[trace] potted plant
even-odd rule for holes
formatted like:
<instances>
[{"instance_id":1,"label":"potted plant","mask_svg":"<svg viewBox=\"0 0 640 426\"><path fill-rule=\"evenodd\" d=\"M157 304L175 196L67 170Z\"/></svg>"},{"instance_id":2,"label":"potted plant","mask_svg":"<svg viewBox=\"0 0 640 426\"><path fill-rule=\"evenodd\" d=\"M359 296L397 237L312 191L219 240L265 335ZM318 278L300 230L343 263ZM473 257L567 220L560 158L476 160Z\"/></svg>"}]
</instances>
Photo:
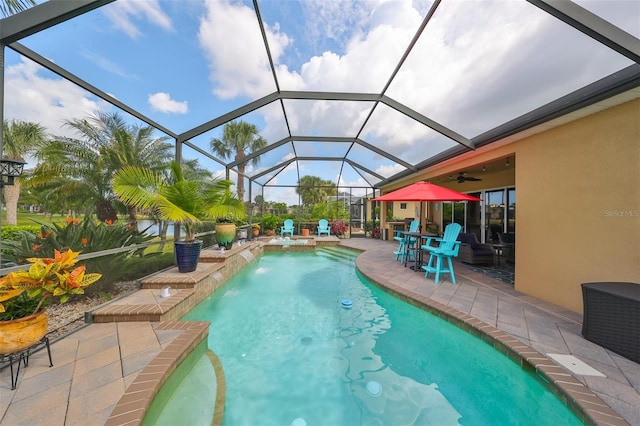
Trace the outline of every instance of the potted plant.
<instances>
[{"instance_id":1,"label":"potted plant","mask_svg":"<svg viewBox=\"0 0 640 426\"><path fill-rule=\"evenodd\" d=\"M262 225L265 231L265 235L268 236L272 236L275 234L275 230L279 223L280 222L277 216L269 214L267 214L263 216L262 221Z\"/></svg>"},{"instance_id":2,"label":"potted plant","mask_svg":"<svg viewBox=\"0 0 640 426\"><path fill-rule=\"evenodd\" d=\"M70 249L65 252L54 251L54 258L31 258L27 259L31 264L29 269L12 272L5 276L0 278L0 354L4 355L14 353L27 348L40 341L46 333L48 322L44 307L53 299L58 299L60 303L65 303L72 295L84 293L84 289L100 279L103 275L96 273L85 274L86 269L85 265L76 266L78 253Z\"/></svg>"},{"instance_id":3,"label":"potted plant","mask_svg":"<svg viewBox=\"0 0 640 426\"><path fill-rule=\"evenodd\" d=\"M195 239L194 225L206 218L214 218L221 222L223 218L244 218L244 204L230 192L231 181L219 179L208 181L201 181L193 179L186 179L178 162L172 162L169 175L163 175L147 168L126 166L115 173L112 180L114 191L123 203L140 208L153 210L162 219L181 224L185 231L185 237L183 241L174 240L174 245L179 272L193 272L197 267L202 241Z\"/></svg>"},{"instance_id":4,"label":"potted plant","mask_svg":"<svg viewBox=\"0 0 640 426\"><path fill-rule=\"evenodd\" d=\"M260 231L260 225L258 224L252 224L252 234L254 237L259 235Z\"/></svg>"},{"instance_id":5,"label":"potted plant","mask_svg":"<svg viewBox=\"0 0 640 426\"><path fill-rule=\"evenodd\" d=\"M243 202L239 199L235 193L230 190L229 184L220 195L216 205L209 211L210 216L216 219L215 236L217 245L226 249L231 249L236 236L236 225L235 221L243 219L246 215Z\"/></svg>"}]
</instances>

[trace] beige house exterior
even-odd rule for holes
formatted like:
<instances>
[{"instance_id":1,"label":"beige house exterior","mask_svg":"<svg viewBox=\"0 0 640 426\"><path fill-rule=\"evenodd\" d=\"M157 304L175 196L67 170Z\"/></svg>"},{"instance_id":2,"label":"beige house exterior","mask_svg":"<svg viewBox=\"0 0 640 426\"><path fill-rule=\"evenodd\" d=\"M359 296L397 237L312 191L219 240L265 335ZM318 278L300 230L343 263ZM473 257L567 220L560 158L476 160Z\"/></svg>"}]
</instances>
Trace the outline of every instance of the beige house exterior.
<instances>
[{"instance_id":1,"label":"beige house exterior","mask_svg":"<svg viewBox=\"0 0 640 426\"><path fill-rule=\"evenodd\" d=\"M472 192L488 188L515 187L517 192L515 282L515 289L576 312L583 312L581 283L605 281L640 282L640 99L635 99L559 125L519 139L500 141L422 171L401 183L382 188L383 194L420 180L425 180L463 192ZM501 164L505 167L482 175L482 181L460 184L447 178L463 170L489 164ZM426 216L435 221L441 220L433 202L428 204ZM407 210L412 218L415 207L408 202Z\"/></svg>"}]
</instances>

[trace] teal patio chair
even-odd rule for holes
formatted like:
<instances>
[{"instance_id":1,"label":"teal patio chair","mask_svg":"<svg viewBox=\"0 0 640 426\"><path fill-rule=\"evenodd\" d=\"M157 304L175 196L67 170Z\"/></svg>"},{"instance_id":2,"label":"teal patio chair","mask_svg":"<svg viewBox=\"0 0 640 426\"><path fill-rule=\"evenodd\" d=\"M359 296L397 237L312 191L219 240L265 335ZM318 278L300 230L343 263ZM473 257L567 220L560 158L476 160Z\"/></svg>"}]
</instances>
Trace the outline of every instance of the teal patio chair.
<instances>
[{"instance_id":1,"label":"teal patio chair","mask_svg":"<svg viewBox=\"0 0 640 426\"><path fill-rule=\"evenodd\" d=\"M287 233L293 236L294 232L294 221L291 219L285 219L284 224L281 228L281 236L283 236Z\"/></svg>"},{"instance_id":2,"label":"teal patio chair","mask_svg":"<svg viewBox=\"0 0 640 426\"><path fill-rule=\"evenodd\" d=\"M321 219L318 221L318 225L317 232L318 236L322 236L320 235L325 234L330 237L330 231L329 222L325 219Z\"/></svg>"},{"instance_id":3,"label":"teal patio chair","mask_svg":"<svg viewBox=\"0 0 640 426\"><path fill-rule=\"evenodd\" d=\"M405 255L410 257L415 255L412 249L414 248L416 241L416 237L409 237L404 234L404 231L395 231L395 235L393 238L394 240L399 242L399 248L394 252L395 256L396 254L395 259L400 261L401 263L405 263ZM417 220L413 220L410 224L408 232L417 232L421 223Z\"/></svg>"},{"instance_id":4,"label":"teal patio chair","mask_svg":"<svg viewBox=\"0 0 640 426\"><path fill-rule=\"evenodd\" d=\"M457 257L461 242L457 239L462 227L456 223L452 223L446 226L443 238L428 238L425 245L420 246L422 250L430 254L429 263L421 268L425 270L425 278L428 278L430 273L435 273L435 283L438 284L441 274L449 274L453 285L456 284L452 260L452 257ZM438 246L430 246L432 240L438 241ZM443 265L446 259L447 266Z\"/></svg>"}]
</instances>

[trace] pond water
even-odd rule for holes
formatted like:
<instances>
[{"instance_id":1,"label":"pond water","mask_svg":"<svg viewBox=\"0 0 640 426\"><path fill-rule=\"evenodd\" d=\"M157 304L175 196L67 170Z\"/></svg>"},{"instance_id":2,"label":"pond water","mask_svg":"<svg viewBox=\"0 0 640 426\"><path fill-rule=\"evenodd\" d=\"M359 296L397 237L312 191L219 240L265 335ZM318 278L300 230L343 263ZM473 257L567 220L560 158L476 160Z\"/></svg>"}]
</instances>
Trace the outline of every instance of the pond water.
<instances>
[{"instance_id":1,"label":"pond water","mask_svg":"<svg viewBox=\"0 0 640 426\"><path fill-rule=\"evenodd\" d=\"M159 226L154 220L148 220L138 220L138 231L141 232L148 228L145 233L152 235L159 235ZM170 224L167 231L167 236L173 236L174 230L174 225Z\"/></svg>"}]
</instances>

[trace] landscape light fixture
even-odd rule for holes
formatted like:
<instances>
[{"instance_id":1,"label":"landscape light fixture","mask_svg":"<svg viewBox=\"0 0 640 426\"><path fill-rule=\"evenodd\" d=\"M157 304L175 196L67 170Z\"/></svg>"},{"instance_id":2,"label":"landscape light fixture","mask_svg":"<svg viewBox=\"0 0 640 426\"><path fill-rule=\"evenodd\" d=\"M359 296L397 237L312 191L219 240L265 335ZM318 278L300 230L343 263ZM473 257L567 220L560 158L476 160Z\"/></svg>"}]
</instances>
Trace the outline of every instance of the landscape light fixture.
<instances>
[{"instance_id":1,"label":"landscape light fixture","mask_svg":"<svg viewBox=\"0 0 640 426\"><path fill-rule=\"evenodd\" d=\"M26 164L24 161L12 159L7 159L5 158L0 160L0 187L14 184L14 178L22 176L24 165Z\"/></svg>"}]
</instances>

